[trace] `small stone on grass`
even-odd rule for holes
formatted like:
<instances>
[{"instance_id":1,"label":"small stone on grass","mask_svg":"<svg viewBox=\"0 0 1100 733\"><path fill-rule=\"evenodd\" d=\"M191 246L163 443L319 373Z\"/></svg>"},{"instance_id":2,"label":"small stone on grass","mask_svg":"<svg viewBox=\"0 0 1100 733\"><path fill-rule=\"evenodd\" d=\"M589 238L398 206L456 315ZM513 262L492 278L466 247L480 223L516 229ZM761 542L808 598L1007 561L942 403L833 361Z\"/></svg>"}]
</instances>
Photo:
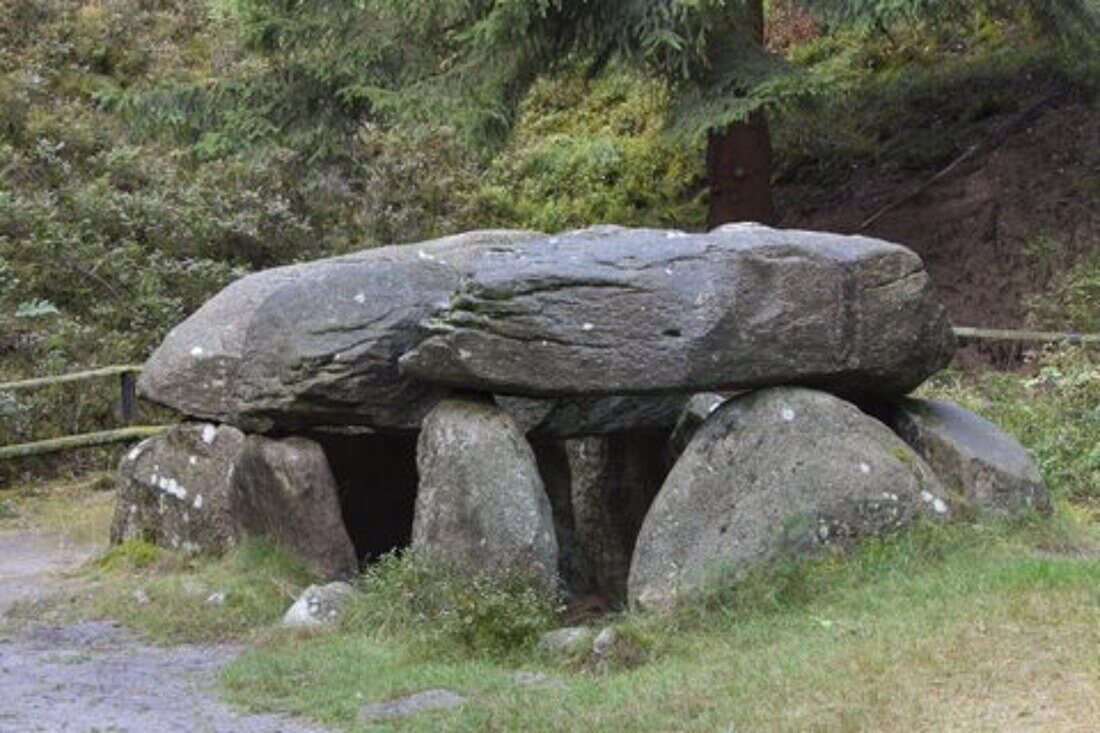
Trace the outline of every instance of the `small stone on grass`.
<instances>
[{"instance_id":1,"label":"small stone on grass","mask_svg":"<svg viewBox=\"0 0 1100 733\"><path fill-rule=\"evenodd\" d=\"M366 723L403 717L432 710L451 709L458 707L465 701L464 697L446 689L432 689L385 701L368 704L361 709L359 716L360 722Z\"/></svg>"}]
</instances>

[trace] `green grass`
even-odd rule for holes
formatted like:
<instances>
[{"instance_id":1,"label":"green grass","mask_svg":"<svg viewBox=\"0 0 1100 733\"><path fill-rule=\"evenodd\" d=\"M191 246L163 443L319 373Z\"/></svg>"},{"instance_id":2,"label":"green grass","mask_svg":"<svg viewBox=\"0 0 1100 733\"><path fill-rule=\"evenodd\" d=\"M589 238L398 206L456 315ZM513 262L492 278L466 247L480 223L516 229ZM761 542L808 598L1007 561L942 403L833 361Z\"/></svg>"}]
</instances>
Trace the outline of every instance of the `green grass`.
<instances>
[{"instance_id":1,"label":"green grass","mask_svg":"<svg viewBox=\"0 0 1100 733\"><path fill-rule=\"evenodd\" d=\"M313 579L298 563L264 539L249 539L234 551L220 559L192 557L166 551L143 542L129 542L114 547L84 570L83 579L87 581L78 594L69 599L72 614L83 617L111 618L145 633L150 639L160 642L214 642L247 639L276 622L293 600ZM224 594L224 602L216 605L208 600L213 594ZM137 597L143 594L147 602L138 602Z\"/></svg>"},{"instance_id":2,"label":"green grass","mask_svg":"<svg viewBox=\"0 0 1100 733\"><path fill-rule=\"evenodd\" d=\"M0 533L30 530L55 535L78 545L106 544L106 536L113 505L113 478L107 474L92 474L79 479L67 479L32 485L22 485L0 491Z\"/></svg>"},{"instance_id":3,"label":"green grass","mask_svg":"<svg viewBox=\"0 0 1100 733\"><path fill-rule=\"evenodd\" d=\"M835 556L793 566L778 579L759 579L733 591L720 592L669 617L639 615L613 620L647 641L650 661L634 668L577 666L557 662L534 651L506 660L473 652L466 656L428 658L397 630L353 625L316 639L276 638L230 665L222 676L233 701L250 707L302 714L354 728L357 711L364 703L440 686L455 690L471 699L461 710L418 715L393 724L399 730L575 730L581 720L586 730L799 730L992 728L1019 715L1058 715L1063 723L1087 721L1096 711L1100 661L1093 652L1100 639L1100 563L1095 556L1096 530L1058 517L1025 523L921 528L897 538L870 543L848 560ZM517 668L549 673L552 683L525 687L511 678ZM1057 702L1055 711L1041 709L1041 699Z\"/></svg>"},{"instance_id":4,"label":"green grass","mask_svg":"<svg viewBox=\"0 0 1100 733\"><path fill-rule=\"evenodd\" d=\"M232 700L253 708L302 714L355 729L357 711L364 703L435 687L451 688L472 700L458 711L427 713L394 723L398 730L575 730L579 720L589 730L812 730L915 729L994 730L1021 725L1054 730L1085 726L1100 713L1100 533L1096 511L1100 490L1096 421L1100 414L1100 374L1095 353L1063 349L1041 357L1036 374L946 373L924 388L925 395L955 399L1015 433L1035 455L1058 504L1054 516L999 522L981 519L947 526L919 526L894 537L866 542L855 552L781 564L752 574L734 587L717 587L669 616L629 614L605 620L626 632L643 651L625 663L596 664L577 658L554 659L525 643L503 656L497 647L455 643L431 631L439 617L411 612L425 592L413 567L395 561L357 600L360 612L334 633L309 640L273 636L224 670L223 680ZM551 684L526 687L511 678L518 668L551 674Z\"/></svg>"},{"instance_id":5,"label":"green grass","mask_svg":"<svg viewBox=\"0 0 1100 733\"><path fill-rule=\"evenodd\" d=\"M865 542L852 552L778 564L749 574L734 586L716 586L668 616L630 613L600 619L630 641L601 662L582 654L555 656L540 650L534 640L558 622L553 599L514 577L469 576L409 556L387 558L364 576L343 624L325 633L281 632L277 620L311 578L269 543L250 541L224 559L186 557L136 542L116 547L82 572L84 582L62 611L72 617L111 617L162 642L246 641L251 649L222 672L228 698L246 708L300 714L353 730L362 704L441 686L466 695L469 702L457 711L426 713L392 723L398 730L576 730L579 720L590 730L791 730L1084 728L1100 714L1100 480L1096 427L1100 414L1100 361L1095 353L1064 348L1041 356L1031 372L1020 374L946 372L921 390L925 395L957 400L1013 432L1033 452L1057 502L1053 516L996 521L979 517L947 526L920 525L893 537ZM10 494L19 518L0 520L0 528L64 524L76 500L102 528L107 506L90 486ZM539 671L551 679L526 686L513 678L516 670ZM206 602L213 593L226 593L224 606Z\"/></svg>"}]
</instances>

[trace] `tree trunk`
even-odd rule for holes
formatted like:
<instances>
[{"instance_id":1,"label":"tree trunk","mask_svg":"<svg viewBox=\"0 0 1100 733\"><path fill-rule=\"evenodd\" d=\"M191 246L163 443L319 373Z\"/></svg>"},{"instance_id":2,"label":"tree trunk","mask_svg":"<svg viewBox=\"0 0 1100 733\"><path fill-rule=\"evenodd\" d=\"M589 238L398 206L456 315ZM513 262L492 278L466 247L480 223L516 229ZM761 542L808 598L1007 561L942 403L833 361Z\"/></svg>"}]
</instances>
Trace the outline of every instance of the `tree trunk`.
<instances>
[{"instance_id":1,"label":"tree trunk","mask_svg":"<svg viewBox=\"0 0 1100 733\"><path fill-rule=\"evenodd\" d=\"M709 193L708 228L735 221L753 221L765 224L775 224L776 214L770 191L771 157L770 137L766 117L762 110L757 110L742 122L732 124L725 128L713 130L709 133L706 159ZM765 22L763 0L750 0L747 6L754 40L763 47Z\"/></svg>"},{"instance_id":2,"label":"tree trunk","mask_svg":"<svg viewBox=\"0 0 1100 733\"><path fill-rule=\"evenodd\" d=\"M771 157L770 137L766 117L761 110L750 115L746 121L733 124L723 130L712 131L709 136L707 150L707 169L709 185L708 229L728 222L751 221L767 224L775 224L776 215L770 189Z\"/></svg>"}]
</instances>

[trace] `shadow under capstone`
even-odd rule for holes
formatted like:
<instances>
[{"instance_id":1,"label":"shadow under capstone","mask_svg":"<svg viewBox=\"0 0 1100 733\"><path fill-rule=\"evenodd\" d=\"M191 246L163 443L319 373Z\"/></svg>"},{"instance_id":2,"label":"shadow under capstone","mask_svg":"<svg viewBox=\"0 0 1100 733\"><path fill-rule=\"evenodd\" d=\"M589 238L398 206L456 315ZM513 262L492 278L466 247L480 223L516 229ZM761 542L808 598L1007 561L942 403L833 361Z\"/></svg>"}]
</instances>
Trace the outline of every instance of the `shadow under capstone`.
<instances>
[{"instance_id":1,"label":"shadow under capstone","mask_svg":"<svg viewBox=\"0 0 1100 733\"><path fill-rule=\"evenodd\" d=\"M309 436L321 444L339 488L341 510L345 525L361 564L372 562L390 551L403 549L410 545L418 480L416 461L416 433L382 434L371 433L353 434L319 432Z\"/></svg>"}]
</instances>

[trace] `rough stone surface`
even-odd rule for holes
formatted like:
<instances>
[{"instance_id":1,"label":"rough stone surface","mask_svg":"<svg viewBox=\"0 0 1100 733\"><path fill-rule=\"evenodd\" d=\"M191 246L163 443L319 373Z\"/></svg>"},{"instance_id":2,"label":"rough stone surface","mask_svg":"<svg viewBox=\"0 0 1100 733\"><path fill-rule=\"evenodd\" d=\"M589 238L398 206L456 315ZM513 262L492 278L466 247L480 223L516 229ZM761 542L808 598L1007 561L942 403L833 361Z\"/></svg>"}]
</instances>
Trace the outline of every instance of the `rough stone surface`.
<instances>
[{"instance_id":1,"label":"rough stone surface","mask_svg":"<svg viewBox=\"0 0 1100 733\"><path fill-rule=\"evenodd\" d=\"M892 405L890 423L898 434L929 464L946 487L963 495L971 506L994 513L1009 514L1029 510L1050 511L1052 507L1050 495L1034 462L1024 447L1015 439L990 422L951 402L930 400L907 399Z\"/></svg>"},{"instance_id":2,"label":"rough stone surface","mask_svg":"<svg viewBox=\"0 0 1100 733\"><path fill-rule=\"evenodd\" d=\"M498 395L494 397L496 404L513 416L522 431L533 439L563 439L638 430L669 429L674 426L687 400L683 395L578 397L562 397L554 399L544 399L516 396Z\"/></svg>"},{"instance_id":3,"label":"rough stone surface","mask_svg":"<svg viewBox=\"0 0 1100 733\"><path fill-rule=\"evenodd\" d=\"M282 620L282 625L286 628L296 629L303 628L315 628L333 624L337 622L347 602L353 594L353 588L347 582L335 582L324 585L314 585L307 588L287 611Z\"/></svg>"},{"instance_id":4,"label":"rough stone surface","mask_svg":"<svg viewBox=\"0 0 1100 733\"><path fill-rule=\"evenodd\" d=\"M412 548L440 556L474 572L505 566L529 571L549 584L555 584L558 553L550 504L531 448L510 416L493 405L466 400L449 399L438 404L425 419L418 443L417 460L420 480L414 516Z\"/></svg>"},{"instance_id":5,"label":"rough stone surface","mask_svg":"<svg viewBox=\"0 0 1100 733\"><path fill-rule=\"evenodd\" d=\"M232 509L230 474L244 447L245 436L236 428L205 423L182 423L164 434L141 442L123 457L118 472L118 490L110 541L117 543L134 539L144 539L166 547L191 551L223 552L235 546L239 540L241 529Z\"/></svg>"},{"instance_id":6,"label":"rough stone surface","mask_svg":"<svg viewBox=\"0 0 1100 733\"><path fill-rule=\"evenodd\" d=\"M694 395L687 401L679 415L669 439L666 449L667 460L670 466L674 464L689 443L693 436L706 420L728 397L716 393L708 392Z\"/></svg>"},{"instance_id":7,"label":"rough stone surface","mask_svg":"<svg viewBox=\"0 0 1100 733\"><path fill-rule=\"evenodd\" d=\"M670 473L647 516L636 544L629 580L630 602L659 608L716 580L730 581L749 568L779 556L810 554L824 547L862 537L880 535L908 524L920 516L947 517L950 512L942 486L926 463L884 425L847 402L826 393L800 388L771 388L736 397L719 407L699 430Z\"/></svg>"},{"instance_id":8,"label":"rough stone surface","mask_svg":"<svg viewBox=\"0 0 1100 733\"><path fill-rule=\"evenodd\" d=\"M538 646L542 651L553 654L566 655L588 652L593 633L589 627L581 626L574 626L555 629L545 633L540 638Z\"/></svg>"},{"instance_id":9,"label":"rough stone surface","mask_svg":"<svg viewBox=\"0 0 1100 733\"><path fill-rule=\"evenodd\" d=\"M520 243L482 259L472 275L426 325L435 334L400 359L404 373L421 379L498 393L527 395L626 394L715 390L795 383L853 393L904 394L949 362L954 350L953 332L918 256L904 247L868 238L776 229L742 224L723 227L706 234L603 227Z\"/></svg>"},{"instance_id":10,"label":"rough stone surface","mask_svg":"<svg viewBox=\"0 0 1100 733\"><path fill-rule=\"evenodd\" d=\"M596 636L592 644L592 655L598 659L605 658L617 641L618 635L613 627L605 627Z\"/></svg>"},{"instance_id":11,"label":"rough stone surface","mask_svg":"<svg viewBox=\"0 0 1100 733\"><path fill-rule=\"evenodd\" d=\"M252 534L268 536L298 559L321 579L349 578L359 570L356 553L342 518L338 487L322 447L314 441L297 436L277 441L253 434L247 438L243 449L232 470L232 507L244 530Z\"/></svg>"},{"instance_id":12,"label":"rough stone surface","mask_svg":"<svg viewBox=\"0 0 1100 733\"><path fill-rule=\"evenodd\" d=\"M568 441L566 446L571 482L571 502L574 542L580 565L587 571L587 576L575 579L572 587L576 592L600 594L616 605L625 600L627 581L634 543L645 516L667 473L663 454L668 432L636 431Z\"/></svg>"},{"instance_id":13,"label":"rough stone surface","mask_svg":"<svg viewBox=\"0 0 1100 733\"><path fill-rule=\"evenodd\" d=\"M314 425L356 424L388 428L414 428L445 391L404 378L397 371L396 358L421 340L420 322L449 295L480 258L497 249L507 249L532 233L505 231L472 232L420 244L372 249L350 255L273 269L246 276L227 287L172 331L147 362L138 384L142 396L194 416L237 425L254 432Z\"/></svg>"},{"instance_id":14,"label":"rough stone surface","mask_svg":"<svg viewBox=\"0 0 1100 733\"><path fill-rule=\"evenodd\" d=\"M362 723L369 723L400 718L428 711L457 708L465 702L465 698L451 691L444 689L433 689L390 700L369 704L361 708L359 718Z\"/></svg>"}]
</instances>

